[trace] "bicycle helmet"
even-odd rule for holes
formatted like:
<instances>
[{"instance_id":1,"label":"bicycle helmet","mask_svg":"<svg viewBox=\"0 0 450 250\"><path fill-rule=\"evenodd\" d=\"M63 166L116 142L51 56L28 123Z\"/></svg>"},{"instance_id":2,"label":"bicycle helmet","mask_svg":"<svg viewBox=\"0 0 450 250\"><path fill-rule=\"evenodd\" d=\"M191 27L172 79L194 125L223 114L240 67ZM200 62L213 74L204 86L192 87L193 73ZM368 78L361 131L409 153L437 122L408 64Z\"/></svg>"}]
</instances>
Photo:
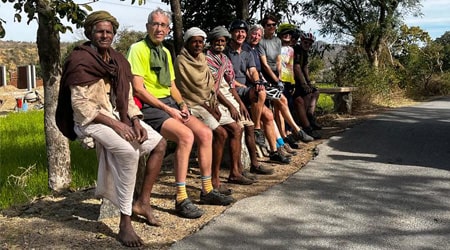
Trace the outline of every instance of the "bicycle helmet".
<instances>
[{"instance_id":1,"label":"bicycle helmet","mask_svg":"<svg viewBox=\"0 0 450 250\"><path fill-rule=\"evenodd\" d=\"M308 33L303 32L301 35L301 40L309 40L313 42L314 42L316 38L315 37L312 33L308 32Z\"/></svg>"},{"instance_id":2,"label":"bicycle helmet","mask_svg":"<svg viewBox=\"0 0 450 250\"><path fill-rule=\"evenodd\" d=\"M291 35L295 32L296 26L292 24L288 23L284 23L280 24L277 30L277 35L280 37L285 34L290 33Z\"/></svg>"},{"instance_id":3,"label":"bicycle helmet","mask_svg":"<svg viewBox=\"0 0 450 250\"><path fill-rule=\"evenodd\" d=\"M292 34L292 39L298 40L300 37L302 33L299 29L295 29L293 33Z\"/></svg>"},{"instance_id":4,"label":"bicycle helmet","mask_svg":"<svg viewBox=\"0 0 450 250\"><path fill-rule=\"evenodd\" d=\"M269 100L273 100L273 99L277 100L281 98L282 93L279 88L273 87L267 87L266 90L266 96Z\"/></svg>"},{"instance_id":5,"label":"bicycle helmet","mask_svg":"<svg viewBox=\"0 0 450 250\"><path fill-rule=\"evenodd\" d=\"M246 32L248 32L248 24L243 20L237 19L232 22L231 23L229 29L230 32L236 29L245 29Z\"/></svg>"}]
</instances>

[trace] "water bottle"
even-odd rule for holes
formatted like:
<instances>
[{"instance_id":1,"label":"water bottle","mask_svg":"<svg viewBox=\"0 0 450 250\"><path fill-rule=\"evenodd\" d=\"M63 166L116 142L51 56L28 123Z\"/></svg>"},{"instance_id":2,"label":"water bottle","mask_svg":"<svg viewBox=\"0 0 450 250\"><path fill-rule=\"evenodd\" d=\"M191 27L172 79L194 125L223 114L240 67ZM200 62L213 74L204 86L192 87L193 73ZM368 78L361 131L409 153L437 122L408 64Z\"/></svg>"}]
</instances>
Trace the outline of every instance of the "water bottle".
<instances>
[{"instance_id":1,"label":"water bottle","mask_svg":"<svg viewBox=\"0 0 450 250\"><path fill-rule=\"evenodd\" d=\"M26 112L28 109L28 103L25 101L24 100L22 107L22 111Z\"/></svg>"}]
</instances>

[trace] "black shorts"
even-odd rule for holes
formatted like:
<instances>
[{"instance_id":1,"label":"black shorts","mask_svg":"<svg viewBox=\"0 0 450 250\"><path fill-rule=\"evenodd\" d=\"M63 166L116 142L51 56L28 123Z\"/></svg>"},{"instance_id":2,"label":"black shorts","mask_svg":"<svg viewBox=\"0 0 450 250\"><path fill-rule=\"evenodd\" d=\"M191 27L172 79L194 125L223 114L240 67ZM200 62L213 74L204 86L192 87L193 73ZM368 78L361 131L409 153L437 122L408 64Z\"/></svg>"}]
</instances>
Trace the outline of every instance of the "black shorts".
<instances>
[{"instance_id":1,"label":"black shorts","mask_svg":"<svg viewBox=\"0 0 450 250\"><path fill-rule=\"evenodd\" d=\"M294 99L299 96L302 97L304 97L308 95L309 93L306 92L304 88L300 87L298 87L298 84L295 88L295 90L292 96L293 96ZM312 87L312 91L311 93L317 92L319 90L315 87Z\"/></svg>"},{"instance_id":2,"label":"black shorts","mask_svg":"<svg viewBox=\"0 0 450 250\"><path fill-rule=\"evenodd\" d=\"M162 110L158 108L153 107L147 104L143 104L143 106L141 110L144 116L143 120L159 133L161 129L164 122L171 117L169 114ZM178 106L173 98L169 96L169 97L164 98L160 98L159 100L170 107L178 109L180 108Z\"/></svg>"}]
</instances>

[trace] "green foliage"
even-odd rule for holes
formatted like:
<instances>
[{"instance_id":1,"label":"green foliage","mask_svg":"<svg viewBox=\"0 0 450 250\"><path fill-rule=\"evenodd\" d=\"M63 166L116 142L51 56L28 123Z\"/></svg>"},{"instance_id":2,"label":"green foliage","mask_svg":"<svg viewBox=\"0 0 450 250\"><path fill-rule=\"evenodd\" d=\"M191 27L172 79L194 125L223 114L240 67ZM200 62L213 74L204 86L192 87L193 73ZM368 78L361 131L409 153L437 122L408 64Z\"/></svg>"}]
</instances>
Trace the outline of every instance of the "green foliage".
<instances>
[{"instance_id":1,"label":"green foliage","mask_svg":"<svg viewBox=\"0 0 450 250\"><path fill-rule=\"evenodd\" d=\"M64 54L62 55L61 60L61 64L63 65L67 57L68 57L75 47L80 45L87 41L88 40L80 40L69 44L66 48L66 50Z\"/></svg>"},{"instance_id":2,"label":"green foliage","mask_svg":"<svg viewBox=\"0 0 450 250\"><path fill-rule=\"evenodd\" d=\"M143 39L146 35L146 32L136 31L126 29L124 30L119 30L116 35L115 37L115 41L114 46L117 51L122 53L125 56L128 50L131 45L132 44L138 41Z\"/></svg>"},{"instance_id":3,"label":"green foliage","mask_svg":"<svg viewBox=\"0 0 450 250\"><path fill-rule=\"evenodd\" d=\"M443 71L450 70L450 31L447 31L440 37L435 40L436 43L441 45L443 47L442 54L443 52L442 61L442 69Z\"/></svg>"},{"instance_id":4,"label":"green foliage","mask_svg":"<svg viewBox=\"0 0 450 250\"><path fill-rule=\"evenodd\" d=\"M44 132L44 115L43 111L30 111L28 112L12 113L0 118L0 198L0 209L16 204L27 202L38 196L48 194L48 176L47 169L46 148ZM72 184L74 188L84 187L93 185L96 178L97 170L97 164L95 150L85 151L76 141L71 144L71 151L73 180Z\"/></svg>"},{"instance_id":5,"label":"green foliage","mask_svg":"<svg viewBox=\"0 0 450 250\"><path fill-rule=\"evenodd\" d=\"M396 76L394 71L391 67L386 67L375 70L365 58L363 54L356 49L349 47L346 50L340 53L333 63L333 74L335 77L335 82L337 86L352 86L359 87L358 91L354 93L353 98L362 103L367 103L372 101L374 97L387 97L393 88L397 85L399 81Z\"/></svg>"},{"instance_id":6,"label":"green foliage","mask_svg":"<svg viewBox=\"0 0 450 250\"><path fill-rule=\"evenodd\" d=\"M404 0L372 1L358 0L349 2L345 1L321 0L309 0L301 3L303 13L308 16L316 20L321 26L320 32L323 34L334 34L337 38L354 37L354 43L363 48L368 60L373 67L378 67L378 57L382 48L382 43L400 21L402 17L400 10L407 11L412 11L419 7L420 0Z\"/></svg>"},{"instance_id":7,"label":"green foliage","mask_svg":"<svg viewBox=\"0 0 450 250\"><path fill-rule=\"evenodd\" d=\"M64 33L68 30L72 32L72 27L68 25L64 25L61 21L65 19L73 24L78 28L82 28L83 22L87 15L87 11L92 11L92 8L87 4L77 4L71 0L65 1L44 1L22 0L2 0L2 2L9 2L14 3L13 8L17 11L14 15L14 20L18 22L22 22L22 16L25 12L27 19L27 24L36 19L38 14L45 16L49 24L53 26L54 30L58 32ZM3 27L4 20L0 20L0 38L4 37L6 32Z\"/></svg>"}]
</instances>

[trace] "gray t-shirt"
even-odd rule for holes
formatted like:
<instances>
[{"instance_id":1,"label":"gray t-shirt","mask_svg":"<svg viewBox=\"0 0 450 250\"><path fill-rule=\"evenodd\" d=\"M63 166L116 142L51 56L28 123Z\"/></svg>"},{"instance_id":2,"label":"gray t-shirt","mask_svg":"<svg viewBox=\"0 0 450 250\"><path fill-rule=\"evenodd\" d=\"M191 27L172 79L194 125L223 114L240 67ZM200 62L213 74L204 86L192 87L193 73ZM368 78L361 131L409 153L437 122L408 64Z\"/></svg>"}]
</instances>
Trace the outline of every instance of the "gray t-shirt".
<instances>
[{"instance_id":1,"label":"gray t-shirt","mask_svg":"<svg viewBox=\"0 0 450 250\"><path fill-rule=\"evenodd\" d=\"M266 56L267 61L269 66L271 67L272 71L277 72L276 61L277 58L281 53L282 44L281 41L278 37L274 36L272 38L268 39L263 38L260 42L259 45L261 49L262 53L261 55Z\"/></svg>"}]
</instances>

